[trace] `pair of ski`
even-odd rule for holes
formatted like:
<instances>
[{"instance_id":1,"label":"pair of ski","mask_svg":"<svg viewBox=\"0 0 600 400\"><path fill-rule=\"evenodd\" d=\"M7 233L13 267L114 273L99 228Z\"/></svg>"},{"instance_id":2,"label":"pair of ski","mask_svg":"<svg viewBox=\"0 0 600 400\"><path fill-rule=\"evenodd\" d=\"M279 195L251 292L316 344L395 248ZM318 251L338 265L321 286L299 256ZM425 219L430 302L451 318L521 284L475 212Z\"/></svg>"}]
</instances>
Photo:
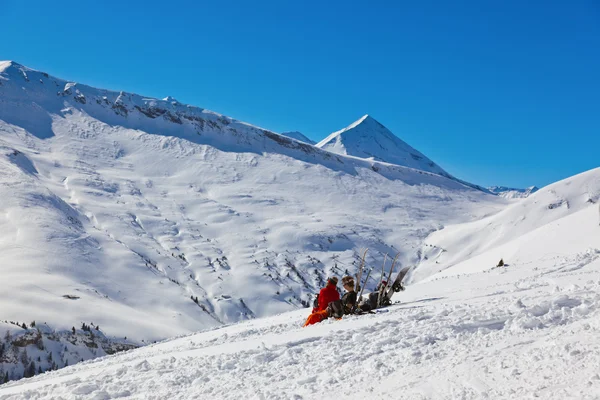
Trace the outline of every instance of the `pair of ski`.
<instances>
[{"instance_id":1,"label":"pair of ski","mask_svg":"<svg viewBox=\"0 0 600 400\"><path fill-rule=\"evenodd\" d=\"M380 281L378 288L377 304L375 308L379 308L383 306L387 306L391 304L391 298L394 292L397 292L403 290L402 281L406 275L410 268L406 267L399 271L399 272L391 285L390 283L391 277L396 263L400 254L399 252L393 260L387 276L386 285L383 285L384 275L385 277L385 264L387 260L387 254L385 254ZM363 292L372 271L370 268L362 288L360 285L365 265L365 260L368 248L364 250L355 285L355 290L357 293L360 289L360 293L357 299L357 303L362 297Z\"/></svg>"}]
</instances>

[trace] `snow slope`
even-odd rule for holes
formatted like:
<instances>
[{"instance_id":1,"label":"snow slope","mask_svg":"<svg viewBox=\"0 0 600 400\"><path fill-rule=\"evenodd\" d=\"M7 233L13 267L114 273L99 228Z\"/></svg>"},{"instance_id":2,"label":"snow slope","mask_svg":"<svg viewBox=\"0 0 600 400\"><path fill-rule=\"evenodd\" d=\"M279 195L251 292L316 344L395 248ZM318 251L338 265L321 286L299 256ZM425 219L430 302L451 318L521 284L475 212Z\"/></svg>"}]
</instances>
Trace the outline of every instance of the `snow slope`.
<instances>
[{"instance_id":1,"label":"snow slope","mask_svg":"<svg viewBox=\"0 0 600 400\"><path fill-rule=\"evenodd\" d=\"M488 188L489 191L502 197L510 199L519 199L528 197L540 189L535 186L533 186L523 189L512 188L501 186L493 186Z\"/></svg>"},{"instance_id":2,"label":"snow slope","mask_svg":"<svg viewBox=\"0 0 600 400\"><path fill-rule=\"evenodd\" d=\"M419 259L417 252L427 235L447 224L474 220L501 210L508 202L431 172L335 154L201 108L184 105L171 98L160 100L123 92L114 92L65 81L9 61L0 64L0 243L1 263L0 320L45 321L58 331L94 321L109 336L147 342L242 320L266 316L307 306L328 276L355 272L359 248L370 247L368 265L380 265L385 253L402 252L401 264L406 265Z\"/></svg>"},{"instance_id":3,"label":"snow slope","mask_svg":"<svg viewBox=\"0 0 600 400\"><path fill-rule=\"evenodd\" d=\"M598 207L600 201L600 168L596 168L545 187L525 199L508 207L495 215L474 222L449 226L430 235L421 252L422 259L413 276L414 280L430 277L437 271L448 269L447 274L466 270L465 265L475 264L484 269L497 264L501 258L508 264L512 264L522 254L531 254L528 243L532 240L539 241L542 246L557 246L554 241L549 241L547 245L540 237L557 232L565 235L562 241L557 241L560 246L573 242L573 233L576 229L564 231L559 228L564 222L564 218L576 215L587 215L597 226L600 222ZM559 247L553 249L558 252Z\"/></svg>"},{"instance_id":4,"label":"snow slope","mask_svg":"<svg viewBox=\"0 0 600 400\"><path fill-rule=\"evenodd\" d=\"M300 132L296 131L292 131L290 132L285 132L281 133L281 135L292 138L299 141L313 145L315 142L310 139Z\"/></svg>"},{"instance_id":5,"label":"snow slope","mask_svg":"<svg viewBox=\"0 0 600 400\"><path fill-rule=\"evenodd\" d=\"M366 115L342 130L333 133L315 146L338 154L349 155L361 158L365 158L417 169L434 173L449 177L450 175L424 155L397 137L384 126L369 115Z\"/></svg>"},{"instance_id":6,"label":"snow slope","mask_svg":"<svg viewBox=\"0 0 600 400\"><path fill-rule=\"evenodd\" d=\"M0 400L64 398L186 399L199 398L232 399L246 398L279 399L366 398L423 399L596 399L600 394L600 262L600 231L597 205L590 203L544 227L548 230L527 242L528 256L504 268L481 267L466 274L448 275L413 284L394 298L402 304L391 306L385 314L346 317L340 321L331 320L306 328L299 328L308 312L298 311L203 332L67 368L0 387Z\"/></svg>"}]
</instances>

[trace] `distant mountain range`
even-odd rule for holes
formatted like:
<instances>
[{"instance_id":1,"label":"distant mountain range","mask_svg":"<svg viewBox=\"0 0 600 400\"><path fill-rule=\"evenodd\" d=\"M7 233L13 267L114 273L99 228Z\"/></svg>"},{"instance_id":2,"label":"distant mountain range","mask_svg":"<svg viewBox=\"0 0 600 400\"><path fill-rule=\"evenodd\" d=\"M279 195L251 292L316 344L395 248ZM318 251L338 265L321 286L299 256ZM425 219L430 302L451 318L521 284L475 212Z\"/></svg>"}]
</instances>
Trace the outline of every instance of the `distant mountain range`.
<instances>
[{"instance_id":1,"label":"distant mountain range","mask_svg":"<svg viewBox=\"0 0 600 400\"><path fill-rule=\"evenodd\" d=\"M492 193L505 198L509 199L522 198L526 198L540 189L535 186L532 186L524 189L512 188L501 186L492 186L487 189Z\"/></svg>"}]
</instances>

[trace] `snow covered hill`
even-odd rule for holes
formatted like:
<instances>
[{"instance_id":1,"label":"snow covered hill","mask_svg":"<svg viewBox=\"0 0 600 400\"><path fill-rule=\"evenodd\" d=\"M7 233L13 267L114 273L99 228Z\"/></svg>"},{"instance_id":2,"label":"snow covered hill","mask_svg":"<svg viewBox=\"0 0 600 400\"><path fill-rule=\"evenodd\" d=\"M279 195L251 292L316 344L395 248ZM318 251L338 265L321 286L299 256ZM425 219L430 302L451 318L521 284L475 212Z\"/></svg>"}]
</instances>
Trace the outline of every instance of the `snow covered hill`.
<instances>
[{"instance_id":1,"label":"snow covered hill","mask_svg":"<svg viewBox=\"0 0 600 400\"><path fill-rule=\"evenodd\" d=\"M430 172L449 177L449 174L424 155L401 140L385 127L369 115L366 115L342 130L333 133L315 146L339 154L348 155L361 158L365 158L417 169Z\"/></svg>"},{"instance_id":2,"label":"snow covered hill","mask_svg":"<svg viewBox=\"0 0 600 400\"><path fill-rule=\"evenodd\" d=\"M443 274L450 274L470 270L474 264L477 271L497 264L501 258L511 266L523 255L530 258L533 250L527 246L533 237L544 250L551 245L554 253L559 254L562 246L567 246L574 241L577 233L577 225L569 226L570 229L562 229L566 217L586 215L596 226L600 225L600 215L598 215L598 203L600 203L600 168L596 168L545 187L523 200L492 216L474 222L449 226L432 234L427 240L421 252L422 259L412 278L416 280L432 277L435 273L447 269ZM548 233L554 240L546 242L538 238ZM563 240L555 240L559 236Z\"/></svg>"},{"instance_id":3,"label":"snow covered hill","mask_svg":"<svg viewBox=\"0 0 600 400\"><path fill-rule=\"evenodd\" d=\"M528 197L540 189L535 186L532 186L524 189L512 188L501 186L493 186L488 188L490 192L505 198L512 199L519 199Z\"/></svg>"},{"instance_id":4,"label":"snow covered hill","mask_svg":"<svg viewBox=\"0 0 600 400\"><path fill-rule=\"evenodd\" d=\"M0 320L44 321L58 331L94 321L110 337L128 337L138 344L247 319L266 316L307 306L328 276L355 272L359 248L370 247L368 265L379 265L386 253L401 252L403 266L417 261L423 240L432 232L448 224L476 220L500 211L508 202L438 174L434 167L427 171L335 154L201 108L181 104L172 98L160 100L123 92L113 92L62 80L10 61L0 63L0 242L2 285L0 292Z\"/></svg>"},{"instance_id":5,"label":"snow covered hill","mask_svg":"<svg viewBox=\"0 0 600 400\"><path fill-rule=\"evenodd\" d=\"M339 321L330 320L305 328L300 328L308 312L304 310L236 324L187 336L0 386L0 400L38 399L121 398L131 399L196 398L234 399L245 398L283 399L319 399L337 397L347 399L384 398L420 400L433 399L596 399L600 394L600 236L598 205L584 202L573 211L545 225L542 232L523 238L521 257L501 269L482 262L468 272L435 277L409 286L393 299L403 301L376 315L348 316ZM574 195L585 187L584 180L592 185L598 170L571 181ZM554 188L557 193L569 186L564 182Z\"/></svg>"},{"instance_id":6,"label":"snow covered hill","mask_svg":"<svg viewBox=\"0 0 600 400\"><path fill-rule=\"evenodd\" d=\"M285 132L281 133L281 135L289 137L305 143L311 144L312 145L316 143L310 139L300 132L296 131L292 131L290 132Z\"/></svg>"}]
</instances>

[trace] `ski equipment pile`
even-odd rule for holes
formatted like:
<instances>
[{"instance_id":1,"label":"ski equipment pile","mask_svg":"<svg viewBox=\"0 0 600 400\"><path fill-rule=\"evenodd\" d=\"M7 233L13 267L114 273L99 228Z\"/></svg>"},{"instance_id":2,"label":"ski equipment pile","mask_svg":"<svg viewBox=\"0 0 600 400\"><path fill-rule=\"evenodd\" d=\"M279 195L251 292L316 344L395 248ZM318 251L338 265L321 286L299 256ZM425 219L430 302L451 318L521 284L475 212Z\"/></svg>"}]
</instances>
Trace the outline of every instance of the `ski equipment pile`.
<instances>
[{"instance_id":1,"label":"ski equipment pile","mask_svg":"<svg viewBox=\"0 0 600 400\"><path fill-rule=\"evenodd\" d=\"M380 285L379 293L378 297L377 308L381 307L384 303L384 293L386 293L386 289L390 287L390 282L393 271L394 268L398 258L399 258L400 253L399 251L394 258L390 268L386 282L386 286Z\"/></svg>"},{"instance_id":2,"label":"ski equipment pile","mask_svg":"<svg viewBox=\"0 0 600 400\"><path fill-rule=\"evenodd\" d=\"M357 275L357 279L355 285L355 292L359 293L358 292L360 289L360 282L362 277L362 273L365 265L365 261L366 255L368 251L368 249L369 248L365 249L363 253L361 262Z\"/></svg>"},{"instance_id":3,"label":"ski equipment pile","mask_svg":"<svg viewBox=\"0 0 600 400\"><path fill-rule=\"evenodd\" d=\"M363 283L362 288L360 294L357 298L357 303L359 302L361 298L368 280L372 271L372 269L370 269L365 280L364 285Z\"/></svg>"}]
</instances>

